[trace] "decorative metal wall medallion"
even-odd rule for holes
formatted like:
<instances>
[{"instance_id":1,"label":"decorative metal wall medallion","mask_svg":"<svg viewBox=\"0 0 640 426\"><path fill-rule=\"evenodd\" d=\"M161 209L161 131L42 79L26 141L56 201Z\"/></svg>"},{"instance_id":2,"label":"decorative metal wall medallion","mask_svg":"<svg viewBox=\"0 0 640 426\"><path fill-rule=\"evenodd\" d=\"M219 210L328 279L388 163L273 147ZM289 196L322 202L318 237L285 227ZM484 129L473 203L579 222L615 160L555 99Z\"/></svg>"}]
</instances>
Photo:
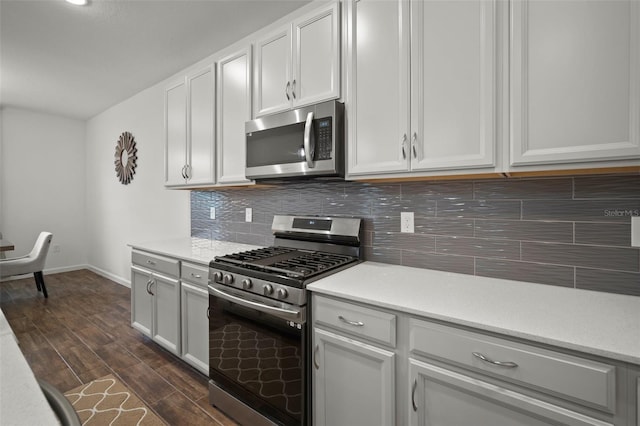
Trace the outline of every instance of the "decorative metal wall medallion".
<instances>
[{"instance_id":1,"label":"decorative metal wall medallion","mask_svg":"<svg viewBox=\"0 0 640 426\"><path fill-rule=\"evenodd\" d=\"M136 143L132 134L128 132L123 132L118 139L115 150L115 168L116 174L121 183L125 185L129 184L133 178L137 164L137 152Z\"/></svg>"}]
</instances>

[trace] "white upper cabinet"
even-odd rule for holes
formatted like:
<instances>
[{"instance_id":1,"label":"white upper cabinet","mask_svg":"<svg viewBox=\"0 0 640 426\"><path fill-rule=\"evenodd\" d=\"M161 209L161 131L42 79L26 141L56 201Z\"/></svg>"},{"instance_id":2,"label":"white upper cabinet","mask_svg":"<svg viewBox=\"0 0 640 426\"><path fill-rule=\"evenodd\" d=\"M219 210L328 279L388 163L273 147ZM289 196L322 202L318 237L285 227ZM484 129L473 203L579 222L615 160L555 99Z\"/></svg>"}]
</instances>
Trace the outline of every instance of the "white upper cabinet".
<instances>
[{"instance_id":1,"label":"white upper cabinet","mask_svg":"<svg viewBox=\"0 0 640 426\"><path fill-rule=\"evenodd\" d=\"M510 166L567 164L603 160L632 160L640 157L640 4L637 0L535 1L520 0L511 3L511 138Z\"/></svg>"},{"instance_id":2,"label":"white upper cabinet","mask_svg":"<svg viewBox=\"0 0 640 426\"><path fill-rule=\"evenodd\" d=\"M496 162L496 74L497 14L495 1L489 0L410 2L406 0L385 1L359 0L349 3L347 48L349 84L348 94L349 176L355 177L359 175L383 177L399 173L421 175L468 169L494 171Z\"/></svg>"},{"instance_id":3,"label":"white upper cabinet","mask_svg":"<svg viewBox=\"0 0 640 426\"><path fill-rule=\"evenodd\" d=\"M245 178L246 157L245 138L245 122L251 119L251 46L247 47L218 60L218 111L217 118L218 184L240 184L252 182Z\"/></svg>"},{"instance_id":4,"label":"white upper cabinet","mask_svg":"<svg viewBox=\"0 0 640 426\"><path fill-rule=\"evenodd\" d=\"M254 100L254 113L256 117L326 100L338 98L340 94L340 34L339 3L331 3L297 19L292 23L278 29L255 41Z\"/></svg>"},{"instance_id":5,"label":"white upper cabinet","mask_svg":"<svg viewBox=\"0 0 640 426\"><path fill-rule=\"evenodd\" d=\"M411 47L411 170L454 169L476 167L492 167L495 163L496 55L495 2L486 0L455 1L442 0L438 1L417 1L411 3L412 28Z\"/></svg>"},{"instance_id":6,"label":"white upper cabinet","mask_svg":"<svg viewBox=\"0 0 640 426\"><path fill-rule=\"evenodd\" d=\"M168 85L165 91L165 185L173 187L211 185L215 183L215 149L214 128L215 106L215 83L214 66L210 64L176 80L173 84Z\"/></svg>"}]
</instances>

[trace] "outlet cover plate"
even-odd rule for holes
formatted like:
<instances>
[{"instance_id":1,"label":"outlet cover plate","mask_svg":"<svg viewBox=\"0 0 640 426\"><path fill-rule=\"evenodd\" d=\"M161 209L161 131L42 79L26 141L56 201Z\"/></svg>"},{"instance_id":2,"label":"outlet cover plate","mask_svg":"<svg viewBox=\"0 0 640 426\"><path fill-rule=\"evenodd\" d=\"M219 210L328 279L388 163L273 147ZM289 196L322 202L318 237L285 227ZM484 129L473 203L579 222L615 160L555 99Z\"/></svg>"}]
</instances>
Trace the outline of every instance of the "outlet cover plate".
<instances>
[{"instance_id":1,"label":"outlet cover plate","mask_svg":"<svg viewBox=\"0 0 640 426\"><path fill-rule=\"evenodd\" d=\"M216 219L216 208L214 207L210 207L210 219Z\"/></svg>"},{"instance_id":2,"label":"outlet cover plate","mask_svg":"<svg viewBox=\"0 0 640 426\"><path fill-rule=\"evenodd\" d=\"M401 232L406 233L414 233L414 213L412 212L401 212Z\"/></svg>"},{"instance_id":3,"label":"outlet cover plate","mask_svg":"<svg viewBox=\"0 0 640 426\"><path fill-rule=\"evenodd\" d=\"M640 247L640 216L635 216L631 218L631 246L634 247Z\"/></svg>"},{"instance_id":4,"label":"outlet cover plate","mask_svg":"<svg viewBox=\"0 0 640 426\"><path fill-rule=\"evenodd\" d=\"M248 222L252 222L252 208L246 208L245 213L245 221Z\"/></svg>"}]
</instances>

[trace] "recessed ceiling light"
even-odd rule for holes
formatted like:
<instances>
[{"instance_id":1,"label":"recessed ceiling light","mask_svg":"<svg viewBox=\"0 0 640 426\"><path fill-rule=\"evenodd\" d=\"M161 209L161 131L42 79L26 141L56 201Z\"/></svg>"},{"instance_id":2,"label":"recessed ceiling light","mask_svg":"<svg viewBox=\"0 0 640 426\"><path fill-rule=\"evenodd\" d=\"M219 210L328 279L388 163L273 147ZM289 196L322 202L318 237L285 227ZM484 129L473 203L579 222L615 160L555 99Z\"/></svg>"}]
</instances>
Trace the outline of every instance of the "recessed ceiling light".
<instances>
[{"instance_id":1,"label":"recessed ceiling light","mask_svg":"<svg viewBox=\"0 0 640 426\"><path fill-rule=\"evenodd\" d=\"M81 6L88 4L88 0L65 0L69 3L74 5Z\"/></svg>"}]
</instances>

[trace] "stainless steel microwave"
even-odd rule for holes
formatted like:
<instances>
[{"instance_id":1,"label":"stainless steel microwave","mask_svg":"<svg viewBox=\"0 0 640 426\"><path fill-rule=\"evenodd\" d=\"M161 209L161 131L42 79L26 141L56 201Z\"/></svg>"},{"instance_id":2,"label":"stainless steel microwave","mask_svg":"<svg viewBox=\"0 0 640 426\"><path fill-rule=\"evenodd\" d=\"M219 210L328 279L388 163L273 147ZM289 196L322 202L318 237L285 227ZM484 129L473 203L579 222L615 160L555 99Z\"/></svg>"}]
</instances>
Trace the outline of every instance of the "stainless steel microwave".
<instances>
[{"instance_id":1,"label":"stainless steel microwave","mask_svg":"<svg viewBox=\"0 0 640 426\"><path fill-rule=\"evenodd\" d=\"M259 118L245 123L246 139L246 178L251 179L262 179L304 177L344 177L344 104L336 101L328 101L285 112Z\"/></svg>"}]
</instances>

